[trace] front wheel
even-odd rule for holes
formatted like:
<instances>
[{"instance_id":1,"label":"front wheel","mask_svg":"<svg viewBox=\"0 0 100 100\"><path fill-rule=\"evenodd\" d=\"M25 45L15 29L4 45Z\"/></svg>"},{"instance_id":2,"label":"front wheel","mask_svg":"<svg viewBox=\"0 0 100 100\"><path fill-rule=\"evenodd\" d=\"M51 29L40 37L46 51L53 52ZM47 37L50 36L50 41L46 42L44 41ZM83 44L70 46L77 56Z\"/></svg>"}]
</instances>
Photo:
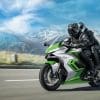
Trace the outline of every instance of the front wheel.
<instances>
[{"instance_id":1,"label":"front wheel","mask_svg":"<svg viewBox=\"0 0 100 100\"><path fill-rule=\"evenodd\" d=\"M53 91L57 89L61 84L61 79L58 74L57 72L54 76L52 72L52 68L49 64L45 64L45 65L40 71L39 75L39 79L41 86L45 89L49 91Z\"/></svg>"}]
</instances>

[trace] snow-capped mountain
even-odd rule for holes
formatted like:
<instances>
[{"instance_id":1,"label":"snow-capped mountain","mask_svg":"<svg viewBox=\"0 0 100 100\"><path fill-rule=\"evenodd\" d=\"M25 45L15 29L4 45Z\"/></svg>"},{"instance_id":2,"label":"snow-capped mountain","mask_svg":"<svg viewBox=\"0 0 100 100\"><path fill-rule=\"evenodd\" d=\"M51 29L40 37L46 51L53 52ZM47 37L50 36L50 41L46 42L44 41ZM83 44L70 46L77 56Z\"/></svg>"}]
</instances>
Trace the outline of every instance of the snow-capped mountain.
<instances>
[{"instance_id":1,"label":"snow-capped mountain","mask_svg":"<svg viewBox=\"0 0 100 100\"><path fill-rule=\"evenodd\" d=\"M67 36L67 32L65 31L60 30L56 29L45 29L41 30L39 32L33 33L27 33L23 35L19 34L18 36L18 34L14 34L9 32L10 33L1 32L0 35L0 50L4 50L5 52L5 50L9 51L13 51L23 53L21 52L25 53L29 53L40 54L44 54L45 49L44 45L43 47L44 42L48 41L52 41L54 39L59 36L63 36L65 33L66 38ZM100 40L100 36L96 36L97 39Z\"/></svg>"},{"instance_id":2,"label":"snow-capped mountain","mask_svg":"<svg viewBox=\"0 0 100 100\"><path fill-rule=\"evenodd\" d=\"M10 33L1 32L0 35L0 50L14 51L17 52L31 53L38 54L44 54L44 51L45 49L43 45L45 41L48 41L58 36L59 34L55 31L48 31L50 30L46 31L48 30L44 31L46 30L42 30L37 33L30 33L22 35L21 34L17 35L19 34L15 34L8 32Z\"/></svg>"},{"instance_id":3,"label":"snow-capped mountain","mask_svg":"<svg viewBox=\"0 0 100 100\"><path fill-rule=\"evenodd\" d=\"M9 51L13 51L23 53L32 53L39 54L43 54L44 51L41 47L41 43L37 41L39 39L34 40L33 38L29 38L26 36L21 35L17 35L10 33L0 33L0 50Z\"/></svg>"}]
</instances>

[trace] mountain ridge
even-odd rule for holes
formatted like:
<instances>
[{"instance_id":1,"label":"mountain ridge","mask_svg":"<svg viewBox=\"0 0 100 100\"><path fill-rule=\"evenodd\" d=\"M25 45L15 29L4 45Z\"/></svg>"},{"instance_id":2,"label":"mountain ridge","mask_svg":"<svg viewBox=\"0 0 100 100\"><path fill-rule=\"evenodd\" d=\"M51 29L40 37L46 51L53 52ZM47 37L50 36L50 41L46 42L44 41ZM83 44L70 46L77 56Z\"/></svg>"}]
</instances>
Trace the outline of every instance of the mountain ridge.
<instances>
[{"instance_id":1,"label":"mountain ridge","mask_svg":"<svg viewBox=\"0 0 100 100\"><path fill-rule=\"evenodd\" d=\"M45 41L49 41L59 36L63 35L63 33L60 33L56 31L52 31L48 30L49 31L42 30L44 31L40 31L40 32L35 34L33 33L29 33L25 35L16 34L10 33L1 32L0 35L0 50L3 51L3 50L6 51L12 51L21 53L25 53L40 54L44 54L45 48L43 45ZM96 36L96 37L99 41L100 43L100 35Z\"/></svg>"}]
</instances>

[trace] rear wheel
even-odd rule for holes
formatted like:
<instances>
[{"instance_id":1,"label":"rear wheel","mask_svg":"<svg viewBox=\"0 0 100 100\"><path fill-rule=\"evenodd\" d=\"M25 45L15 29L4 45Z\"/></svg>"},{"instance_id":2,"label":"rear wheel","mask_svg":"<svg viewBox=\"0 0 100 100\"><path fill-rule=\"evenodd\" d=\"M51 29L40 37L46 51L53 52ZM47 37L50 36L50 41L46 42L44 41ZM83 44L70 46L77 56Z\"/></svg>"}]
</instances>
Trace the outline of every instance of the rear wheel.
<instances>
[{"instance_id":1,"label":"rear wheel","mask_svg":"<svg viewBox=\"0 0 100 100\"><path fill-rule=\"evenodd\" d=\"M39 75L39 79L41 86L45 89L49 91L53 91L57 89L61 84L61 78L59 74L57 72L54 76L52 72L52 68L49 64L45 64L45 65L40 71Z\"/></svg>"},{"instance_id":2,"label":"rear wheel","mask_svg":"<svg viewBox=\"0 0 100 100\"><path fill-rule=\"evenodd\" d=\"M89 84L91 87L100 87L100 71L98 72L97 73L97 74L94 80L90 81Z\"/></svg>"}]
</instances>

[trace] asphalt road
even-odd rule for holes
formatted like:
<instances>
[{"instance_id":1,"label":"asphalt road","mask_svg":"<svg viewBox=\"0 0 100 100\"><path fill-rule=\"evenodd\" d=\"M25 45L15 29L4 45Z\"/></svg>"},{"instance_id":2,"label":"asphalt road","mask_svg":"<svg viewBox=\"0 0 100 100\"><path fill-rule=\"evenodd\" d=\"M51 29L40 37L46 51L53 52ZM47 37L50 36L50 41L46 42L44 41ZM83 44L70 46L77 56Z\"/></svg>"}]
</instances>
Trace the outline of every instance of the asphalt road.
<instances>
[{"instance_id":1,"label":"asphalt road","mask_svg":"<svg viewBox=\"0 0 100 100\"><path fill-rule=\"evenodd\" d=\"M100 100L100 88L90 88L88 84L84 83L84 84L65 85L61 86L57 91L50 92L43 89L40 84L38 80L38 76L39 70L33 69L4 69L0 69L0 100Z\"/></svg>"}]
</instances>

